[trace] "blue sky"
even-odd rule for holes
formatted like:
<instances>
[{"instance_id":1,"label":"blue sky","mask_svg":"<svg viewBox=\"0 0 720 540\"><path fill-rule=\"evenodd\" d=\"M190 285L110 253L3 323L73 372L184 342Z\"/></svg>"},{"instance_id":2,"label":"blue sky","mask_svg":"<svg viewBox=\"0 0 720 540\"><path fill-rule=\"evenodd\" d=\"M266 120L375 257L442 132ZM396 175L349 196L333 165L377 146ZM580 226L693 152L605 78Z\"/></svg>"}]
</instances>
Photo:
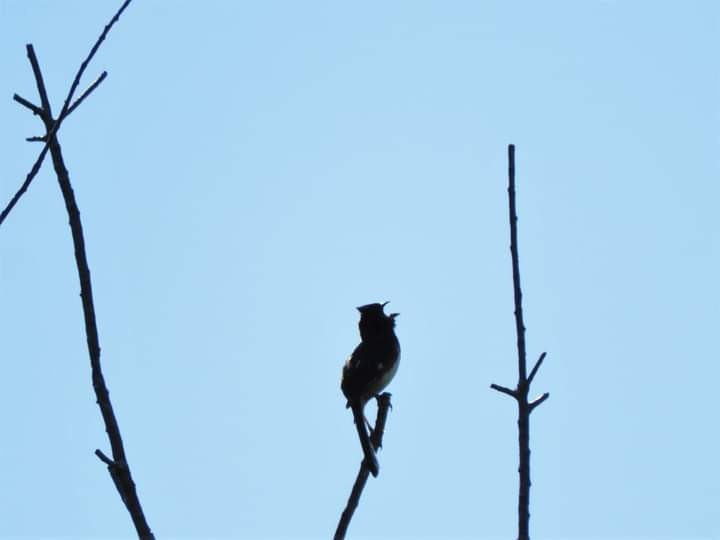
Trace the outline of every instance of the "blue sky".
<instances>
[{"instance_id":1,"label":"blue sky","mask_svg":"<svg viewBox=\"0 0 720 540\"><path fill-rule=\"evenodd\" d=\"M720 315L719 175L718 15L715 2L364 2L167 2L134 0L89 69L85 85L104 69L110 76L62 128L60 138L84 221L106 376L146 515L159 538L326 538L332 535L362 455L338 385L341 365L358 341L355 305L390 299L403 352L377 480L370 480L349 532L352 538L513 538L516 533L517 456L514 403L489 389L490 382L512 386L517 378L506 198L506 144L517 144L521 261L529 358L549 352L534 389L552 396L532 417L532 538L718 538L718 526L717 325ZM94 449L109 450L92 391L70 234L57 182L47 166L0 230L1 329L4 373L0 380L1 537L132 538L132 525ZM41 133L39 121L11 100L13 92L38 102L24 44L34 43L56 111L78 66L119 2L0 1L0 143L3 149L0 198L6 202L17 189L40 149L23 138Z\"/></svg>"}]
</instances>

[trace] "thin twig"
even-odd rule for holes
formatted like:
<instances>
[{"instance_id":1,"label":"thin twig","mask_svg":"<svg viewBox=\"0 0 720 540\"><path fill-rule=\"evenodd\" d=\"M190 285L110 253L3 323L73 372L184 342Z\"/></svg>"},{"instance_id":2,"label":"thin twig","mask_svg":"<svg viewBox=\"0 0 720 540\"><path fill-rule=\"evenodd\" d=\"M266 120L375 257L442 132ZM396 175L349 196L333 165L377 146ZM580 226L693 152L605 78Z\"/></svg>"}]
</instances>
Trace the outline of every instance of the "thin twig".
<instances>
[{"instance_id":1,"label":"thin twig","mask_svg":"<svg viewBox=\"0 0 720 540\"><path fill-rule=\"evenodd\" d=\"M110 466L116 466L116 463L100 450L96 448L95 453L95 455L103 462L107 465Z\"/></svg>"},{"instance_id":2,"label":"thin twig","mask_svg":"<svg viewBox=\"0 0 720 540\"><path fill-rule=\"evenodd\" d=\"M493 384L490 385L491 388L497 391L508 395L516 399L518 398L517 392L516 390L512 390L503 386L499 385L493 383Z\"/></svg>"},{"instance_id":3,"label":"thin twig","mask_svg":"<svg viewBox=\"0 0 720 540\"><path fill-rule=\"evenodd\" d=\"M0 214L0 226L2 224L22 196L28 188L40 169L48 150L50 140L57 132L61 124L71 111L71 101L83 75L89 64L110 31L132 0L125 0L118 10L105 27L78 70L71 85L60 113L49 132L43 148L40 152L30 172L21 186ZM43 83L42 88L37 88L42 98L44 93L43 108L48 115L52 116L46 91ZM80 103L99 83L91 86L72 107L73 111ZM36 69L31 58L34 74ZM27 46L32 50L32 44Z\"/></svg>"},{"instance_id":4,"label":"thin twig","mask_svg":"<svg viewBox=\"0 0 720 540\"><path fill-rule=\"evenodd\" d=\"M361 496L366 483L369 477L370 472L364 461L362 462L346 506L342 513L334 536L334 540L344 540L348 527L359 502ZM376 451L382 446L382 440L389 409L391 408L391 394L386 392L377 397L378 410L374 429L370 438L372 445Z\"/></svg>"},{"instance_id":5,"label":"thin twig","mask_svg":"<svg viewBox=\"0 0 720 540\"><path fill-rule=\"evenodd\" d=\"M530 374L528 375L527 382L529 386L532 382L536 374L543 362L546 356L546 352L543 352L540 356L531 370Z\"/></svg>"},{"instance_id":6,"label":"thin twig","mask_svg":"<svg viewBox=\"0 0 720 540\"><path fill-rule=\"evenodd\" d=\"M107 76L107 72L103 71L101 74L81 95L68 109L66 115L65 113L65 118L69 116L105 79Z\"/></svg>"},{"instance_id":7,"label":"thin twig","mask_svg":"<svg viewBox=\"0 0 720 540\"><path fill-rule=\"evenodd\" d=\"M526 374L526 359L525 328L523 319L522 302L522 294L520 282L519 260L517 234L517 217L515 197L515 149L514 145L509 145L508 150L508 158L509 162L508 167L509 185L508 189L509 199L509 214L511 238L511 251L513 282L514 299L518 357L518 362L519 380L524 381L527 379Z\"/></svg>"},{"instance_id":8,"label":"thin twig","mask_svg":"<svg viewBox=\"0 0 720 540\"><path fill-rule=\"evenodd\" d=\"M0 214L0 225L1 225L22 196L27 190L32 181L39 171L46 155L48 151L48 137L47 134L43 136L25 138L29 142L44 142L45 144L22 185ZM103 72L99 78L89 86L86 90L72 105L64 116L66 118L95 90L107 76L107 72ZM43 109L35 105L17 94L14 94L13 99L33 112L33 114L38 115L42 118L45 113ZM52 131L56 134L58 125L57 122Z\"/></svg>"},{"instance_id":9,"label":"thin twig","mask_svg":"<svg viewBox=\"0 0 720 540\"><path fill-rule=\"evenodd\" d=\"M43 111L48 118L52 117L51 107L37 58L32 44L27 44L26 49L27 55L29 59L36 82Z\"/></svg>"},{"instance_id":10,"label":"thin twig","mask_svg":"<svg viewBox=\"0 0 720 540\"><path fill-rule=\"evenodd\" d=\"M46 155L49 149L47 141L37 158L30 171L26 176L25 180L18 190L0 214L0 226L2 224L19 200L27 190L32 181L39 171Z\"/></svg>"},{"instance_id":11,"label":"thin twig","mask_svg":"<svg viewBox=\"0 0 720 540\"><path fill-rule=\"evenodd\" d=\"M533 410L547 399L549 398L550 394L546 392L537 398L530 402L529 402L528 406L529 408L529 412L532 412Z\"/></svg>"},{"instance_id":12,"label":"thin twig","mask_svg":"<svg viewBox=\"0 0 720 540\"><path fill-rule=\"evenodd\" d=\"M131 2L133 0L125 0L118 10L105 27L103 31L96 41L86 58L82 63L72 83L60 114L58 118L58 122L62 121L66 115L75 92L86 69L111 29Z\"/></svg>"},{"instance_id":13,"label":"thin twig","mask_svg":"<svg viewBox=\"0 0 720 540\"><path fill-rule=\"evenodd\" d=\"M16 94L13 95L13 100L19 103L29 109L33 112L33 114L42 116L44 112L42 108L35 105L28 100Z\"/></svg>"}]
</instances>

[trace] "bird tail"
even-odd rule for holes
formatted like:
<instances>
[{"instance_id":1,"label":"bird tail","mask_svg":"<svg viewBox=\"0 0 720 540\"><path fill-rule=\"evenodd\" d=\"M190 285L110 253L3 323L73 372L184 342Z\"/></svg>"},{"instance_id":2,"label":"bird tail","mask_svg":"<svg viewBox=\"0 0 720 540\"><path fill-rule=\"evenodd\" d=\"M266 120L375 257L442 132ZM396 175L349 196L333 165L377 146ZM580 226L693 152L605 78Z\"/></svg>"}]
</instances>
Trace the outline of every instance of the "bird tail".
<instances>
[{"instance_id":1,"label":"bird tail","mask_svg":"<svg viewBox=\"0 0 720 540\"><path fill-rule=\"evenodd\" d=\"M364 463L373 477L377 477L379 473L379 466L373 446L371 444L367 430L362 406L358 404L351 404L351 408L355 424L357 429L364 455Z\"/></svg>"}]
</instances>

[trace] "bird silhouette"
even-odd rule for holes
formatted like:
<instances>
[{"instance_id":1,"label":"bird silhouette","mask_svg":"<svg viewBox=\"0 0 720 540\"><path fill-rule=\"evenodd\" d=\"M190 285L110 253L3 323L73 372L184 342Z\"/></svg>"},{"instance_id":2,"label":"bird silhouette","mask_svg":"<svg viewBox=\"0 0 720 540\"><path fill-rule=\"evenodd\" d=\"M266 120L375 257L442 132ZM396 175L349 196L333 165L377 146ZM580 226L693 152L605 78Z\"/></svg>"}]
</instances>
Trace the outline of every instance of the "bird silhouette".
<instances>
[{"instance_id":1,"label":"bird silhouette","mask_svg":"<svg viewBox=\"0 0 720 540\"><path fill-rule=\"evenodd\" d=\"M394 377L398 369L400 354L400 344L394 332L396 313L385 315L384 310L385 303L368 304L357 308L360 313L359 329L361 340L343 367L341 388L347 400L347 406L351 409L364 455L364 463L375 478L379 472L379 465L367 431L364 410L365 404L385 388Z\"/></svg>"}]
</instances>

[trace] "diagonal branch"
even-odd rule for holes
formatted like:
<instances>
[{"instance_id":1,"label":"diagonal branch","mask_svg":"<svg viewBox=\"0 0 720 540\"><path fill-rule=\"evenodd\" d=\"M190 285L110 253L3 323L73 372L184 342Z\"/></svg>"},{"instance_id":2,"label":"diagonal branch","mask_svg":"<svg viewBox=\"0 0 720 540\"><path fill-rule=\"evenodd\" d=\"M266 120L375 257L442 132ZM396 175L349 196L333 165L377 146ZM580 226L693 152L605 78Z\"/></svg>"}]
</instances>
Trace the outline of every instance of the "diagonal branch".
<instances>
[{"instance_id":1,"label":"diagonal branch","mask_svg":"<svg viewBox=\"0 0 720 540\"><path fill-rule=\"evenodd\" d=\"M47 141L37 158L30 171L26 176L25 180L18 190L0 214L0 226L2 224L19 200L26 191L34 178L38 173L49 148Z\"/></svg>"},{"instance_id":2,"label":"diagonal branch","mask_svg":"<svg viewBox=\"0 0 720 540\"><path fill-rule=\"evenodd\" d=\"M70 107L64 117L67 118L105 79L108 73L104 71L81 95ZM29 109L36 115L40 115L43 119L46 115L45 110L35 105L17 94L14 94L13 99L17 102ZM46 142L48 138L47 134L43 136L35 136L26 138L26 141L31 142ZM56 134L57 129L53 130Z\"/></svg>"},{"instance_id":3,"label":"diagonal branch","mask_svg":"<svg viewBox=\"0 0 720 540\"><path fill-rule=\"evenodd\" d=\"M344 540L348 527L355 511L359 503L360 498L370 474L370 472L363 459L358 473L345 509L343 511L334 536L334 540ZM378 410L375 425L370 439L375 450L379 449L382 445L382 440L389 409L391 408L391 394L386 392L377 396Z\"/></svg>"},{"instance_id":4,"label":"diagonal branch","mask_svg":"<svg viewBox=\"0 0 720 540\"><path fill-rule=\"evenodd\" d=\"M529 412L532 412L533 410L547 399L548 399L550 394L546 392L540 396L529 403L528 404Z\"/></svg>"},{"instance_id":5,"label":"diagonal branch","mask_svg":"<svg viewBox=\"0 0 720 540\"><path fill-rule=\"evenodd\" d=\"M62 121L70 108L70 103L79 84L82 77L90 62L97 52L99 48L106 38L109 32L125 10L133 0L125 0L118 10L105 27L103 31L96 41L86 58L82 63L72 83L60 114L58 118L58 122Z\"/></svg>"},{"instance_id":6,"label":"diagonal branch","mask_svg":"<svg viewBox=\"0 0 720 540\"><path fill-rule=\"evenodd\" d=\"M528 386L531 384L536 374L543 362L546 356L546 352L543 352L540 356L531 370L531 371L527 379L527 382Z\"/></svg>"},{"instance_id":7,"label":"diagonal branch","mask_svg":"<svg viewBox=\"0 0 720 540\"><path fill-rule=\"evenodd\" d=\"M506 394L514 398L514 399L518 399L518 394L517 390L513 390L503 386L493 383L490 387L495 390L502 393Z\"/></svg>"},{"instance_id":8,"label":"diagonal branch","mask_svg":"<svg viewBox=\"0 0 720 540\"><path fill-rule=\"evenodd\" d=\"M38 115L42 117L44 114L44 109L35 105L28 100L16 94L13 95L13 100L19 103L27 108L33 112L33 114Z\"/></svg>"},{"instance_id":9,"label":"diagonal branch","mask_svg":"<svg viewBox=\"0 0 720 540\"><path fill-rule=\"evenodd\" d=\"M86 252L83 229L79 211L59 143L55 135L50 135L52 125L48 122L46 126L49 138L48 142L52 160L68 213L73 242L81 292L81 296L87 342L91 366L93 386L112 450L113 464L107 466L118 491L130 514L139 537L143 539L150 539L154 537L144 515L128 465L119 426L110 400L100 363L100 347L89 267Z\"/></svg>"},{"instance_id":10,"label":"diagonal branch","mask_svg":"<svg viewBox=\"0 0 720 540\"><path fill-rule=\"evenodd\" d=\"M64 117L67 118L88 96L104 81L107 76L107 72L103 71L101 74L81 95L68 109Z\"/></svg>"}]
</instances>

